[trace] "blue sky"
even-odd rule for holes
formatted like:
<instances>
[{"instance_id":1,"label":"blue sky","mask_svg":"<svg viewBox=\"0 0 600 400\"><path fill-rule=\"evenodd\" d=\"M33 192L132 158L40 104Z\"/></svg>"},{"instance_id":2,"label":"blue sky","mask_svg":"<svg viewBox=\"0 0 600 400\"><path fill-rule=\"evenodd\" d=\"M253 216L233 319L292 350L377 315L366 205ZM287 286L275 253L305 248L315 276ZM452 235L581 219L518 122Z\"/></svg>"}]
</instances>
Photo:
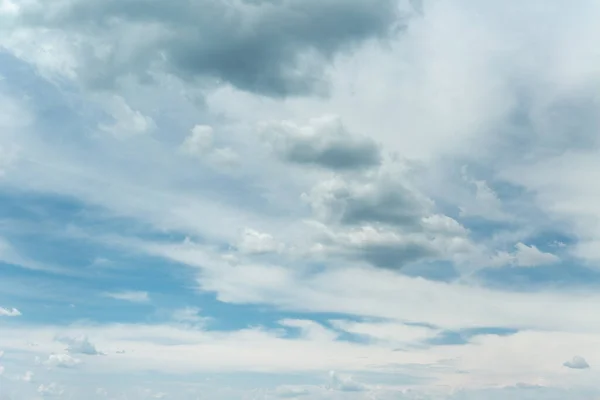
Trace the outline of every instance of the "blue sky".
<instances>
[{"instance_id":1,"label":"blue sky","mask_svg":"<svg viewBox=\"0 0 600 400\"><path fill-rule=\"evenodd\" d=\"M591 0L514 2L361 0L0 0L0 400L43 399L272 399L285 398L359 400L597 399L600 395L600 324L595 312L600 306L599 231L600 109L599 3Z\"/></svg>"}]
</instances>

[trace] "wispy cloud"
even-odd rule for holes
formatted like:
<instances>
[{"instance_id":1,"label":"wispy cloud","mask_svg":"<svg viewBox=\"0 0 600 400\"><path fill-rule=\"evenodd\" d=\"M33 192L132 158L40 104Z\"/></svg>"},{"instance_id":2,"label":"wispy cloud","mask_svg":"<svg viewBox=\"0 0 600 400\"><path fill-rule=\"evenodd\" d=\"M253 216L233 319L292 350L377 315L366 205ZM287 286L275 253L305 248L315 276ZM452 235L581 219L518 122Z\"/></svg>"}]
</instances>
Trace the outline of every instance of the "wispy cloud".
<instances>
[{"instance_id":1,"label":"wispy cloud","mask_svg":"<svg viewBox=\"0 0 600 400\"><path fill-rule=\"evenodd\" d=\"M126 301L136 303L147 303L151 300L148 292L142 291L123 291L121 292L110 292L104 293L104 296L117 300Z\"/></svg>"}]
</instances>

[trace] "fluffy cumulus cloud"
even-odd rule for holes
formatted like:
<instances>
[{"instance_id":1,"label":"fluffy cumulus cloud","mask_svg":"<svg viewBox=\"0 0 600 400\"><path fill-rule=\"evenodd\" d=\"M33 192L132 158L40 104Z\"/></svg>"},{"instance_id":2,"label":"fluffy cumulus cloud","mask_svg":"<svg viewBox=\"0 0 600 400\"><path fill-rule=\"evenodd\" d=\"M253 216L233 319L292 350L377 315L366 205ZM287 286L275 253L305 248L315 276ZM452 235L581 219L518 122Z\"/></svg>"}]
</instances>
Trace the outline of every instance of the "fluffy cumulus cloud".
<instances>
[{"instance_id":1,"label":"fluffy cumulus cloud","mask_svg":"<svg viewBox=\"0 0 600 400\"><path fill-rule=\"evenodd\" d=\"M599 164L600 8L598 1L512 0L491 2L420 0L0 0L0 399L79 398L92 399L273 399L290 398L356 400L599 399L600 325L595 311L600 307Z\"/></svg>"},{"instance_id":2,"label":"fluffy cumulus cloud","mask_svg":"<svg viewBox=\"0 0 600 400\"><path fill-rule=\"evenodd\" d=\"M74 368L81 364L81 360L73 357L67 354L50 354L47 359L41 362L41 364L50 368Z\"/></svg>"}]
</instances>

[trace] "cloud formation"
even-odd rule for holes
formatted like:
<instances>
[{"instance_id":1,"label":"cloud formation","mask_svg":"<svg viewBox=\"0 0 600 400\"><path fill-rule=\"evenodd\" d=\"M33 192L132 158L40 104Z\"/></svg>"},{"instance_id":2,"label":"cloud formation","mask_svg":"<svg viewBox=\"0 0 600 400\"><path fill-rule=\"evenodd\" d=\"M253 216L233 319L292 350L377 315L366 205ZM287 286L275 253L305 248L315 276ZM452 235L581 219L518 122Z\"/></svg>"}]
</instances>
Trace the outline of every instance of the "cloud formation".
<instances>
[{"instance_id":1,"label":"cloud formation","mask_svg":"<svg viewBox=\"0 0 600 400\"><path fill-rule=\"evenodd\" d=\"M70 354L98 355L102 354L96 349L95 345L90 342L87 336L71 337L65 336L57 337L57 341L68 345L66 351Z\"/></svg>"},{"instance_id":2,"label":"cloud formation","mask_svg":"<svg viewBox=\"0 0 600 400\"><path fill-rule=\"evenodd\" d=\"M41 362L44 366L51 368L59 367L57 368L74 368L81 364L81 360L73 357L67 354L50 354L47 359Z\"/></svg>"},{"instance_id":3,"label":"cloud formation","mask_svg":"<svg viewBox=\"0 0 600 400\"><path fill-rule=\"evenodd\" d=\"M0 308L2 319L2 390L16 398L59 397L96 400L111 398L245 399L308 398L317 400L418 399L597 399L597 376L600 324L594 313L600 305L599 198L595 171L599 171L598 52L600 5L592 0L567 5L557 0L483 2L423 0L170 0L0 0L0 304L19 308Z\"/></svg>"},{"instance_id":4,"label":"cloud formation","mask_svg":"<svg viewBox=\"0 0 600 400\"><path fill-rule=\"evenodd\" d=\"M32 29L46 30L63 42L65 33L85 42L90 46L86 52L73 47L69 48L72 73L94 87L105 89L113 86L121 78L131 75L143 80L152 79L152 74L162 70L188 81L214 79L222 80L241 89L269 96L305 95L324 92L327 87L324 76L324 65L337 54L367 39L387 37L398 22L397 2L390 0L367 1L363 0L302 1L292 0L253 3L240 0L226 3L210 0L189 2L179 1L167 4L157 0L96 1L62 0L49 6L20 4L16 18L20 25Z\"/></svg>"},{"instance_id":5,"label":"cloud formation","mask_svg":"<svg viewBox=\"0 0 600 400\"><path fill-rule=\"evenodd\" d=\"M271 146L274 153L281 159L288 162L303 165L312 165L339 171L350 170L357 170L377 166L381 161L380 149L372 139L350 134L343 125L340 119L334 116L326 116L310 120L306 126L299 126L289 121L275 121L262 124L260 131L263 140Z\"/></svg>"},{"instance_id":6,"label":"cloud formation","mask_svg":"<svg viewBox=\"0 0 600 400\"><path fill-rule=\"evenodd\" d=\"M588 369L591 367L590 366L584 358L579 356L574 356L572 360L564 362L563 364L564 366L571 369Z\"/></svg>"},{"instance_id":7,"label":"cloud formation","mask_svg":"<svg viewBox=\"0 0 600 400\"><path fill-rule=\"evenodd\" d=\"M0 307L0 317L17 317L22 315L20 311L18 309L14 308L9 308L11 309Z\"/></svg>"}]
</instances>

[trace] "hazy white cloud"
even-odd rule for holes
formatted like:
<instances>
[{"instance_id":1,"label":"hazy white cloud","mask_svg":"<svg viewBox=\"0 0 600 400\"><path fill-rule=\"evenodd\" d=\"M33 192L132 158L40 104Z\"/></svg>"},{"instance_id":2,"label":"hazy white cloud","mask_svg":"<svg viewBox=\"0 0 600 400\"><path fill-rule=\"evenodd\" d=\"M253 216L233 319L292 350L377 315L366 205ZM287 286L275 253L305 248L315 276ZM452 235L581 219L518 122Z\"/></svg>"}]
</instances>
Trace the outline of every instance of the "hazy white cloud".
<instances>
[{"instance_id":1,"label":"hazy white cloud","mask_svg":"<svg viewBox=\"0 0 600 400\"><path fill-rule=\"evenodd\" d=\"M113 121L109 123L104 123L99 125L100 129L120 138L125 138L142 134L146 134L156 127L152 118L142 114L140 111L132 109L127 103L124 98L116 95L102 101L107 113Z\"/></svg>"},{"instance_id":2,"label":"hazy white cloud","mask_svg":"<svg viewBox=\"0 0 600 400\"><path fill-rule=\"evenodd\" d=\"M73 357L67 354L51 354L47 359L42 362L42 364L50 368L58 367L61 368L72 368L76 367L81 364L81 360Z\"/></svg>"},{"instance_id":3,"label":"hazy white cloud","mask_svg":"<svg viewBox=\"0 0 600 400\"><path fill-rule=\"evenodd\" d=\"M214 131L212 127L205 125L195 125L188 136L184 140L180 147L182 152L189 156L196 157L214 165L222 167L228 167L235 166L239 160L239 156L235 151L228 147L219 147L215 146Z\"/></svg>"},{"instance_id":4,"label":"hazy white cloud","mask_svg":"<svg viewBox=\"0 0 600 400\"><path fill-rule=\"evenodd\" d=\"M21 380L23 380L25 382L31 383L34 379L35 374L31 371L26 371L21 378Z\"/></svg>"},{"instance_id":5,"label":"hazy white cloud","mask_svg":"<svg viewBox=\"0 0 600 400\"><path fill-rule=\"evenodd\" d=\"M142 291L124 291L120 292L115 292L105 293L104 296L118 300L126 301L136 303L146 303L150 302L150 297L148 292Z\"/></svg>"},{"instance_id":6,"label":"hazy white cloud","mask_svg":"<svg viewBox=\"0 0 600 400\"><path fill-rule=\"evenodd\" d=\"M497 194L488 184L485 180L476 180L471 178L468 174L467 168L463 165L461 172L464 181L474 188L474 194L472 198L469 198L467 204L459 207L461 217L479 217L495 221L502 221L509 220L510 216L503 210L503 205Z\"/></svg>"},{"instance_id":7,"label":"hazy white cloud","mask_svg":"<svg viewBox=\"0 0 600 400\"><path fill-rule=\"evenodd\" d=\"M247 228L242 232L242 237L237 247L242 252L248 254L259 254L274 253L282 251L284 249L284 245L276 241L273 236L267 233L260 232L252 229Z\"/></svg>"},{"instance_id":8,"label":"hazy white cloud","mask_svg":"<svg viewBox=\"0 0 600 400\"><path fill-rule=\"evenodd\" d=\"M72 337L65 336L61 337L57 337L57 341L62 343L67 344L67 352L71 354L98 355L102 354L96 348L94 344L92 344L86 336Z\"/></svg>"},{"instance_id":9,"label":"hazy white cloud","mask_svg":"<svg viewBox=\"0 0 600 400\"><path fill-rule=\"evenodd\" d=\"M330 378L329 387L334 390L337 390L345 392L359 392L367 390L366 386L358 382L354 381L351 377L347 376L346 377L338 375L335 371L330 371Z\"/></svg>"},{"instance_id":10,"label":"hazy white cloud","mask_svg":"<svg viewBox=\"0 0 600 400\"><path fill-rule=\"evenodd\" d=\"M179 323L190 324L197 326L201 326L205 324L209 321L209 318L202 316L200 308L190 307L186 307L180 309L174 310L171 315L171 319L175 322Z\"/></svg>"},{"instance_id":11,"label":"hazy white cloud","mask_svg":"<svg viewBox=\"0 0 600 400\"><path fill-rule=\"evenodd\" d=\"M42 384L38 387L37 391L41 396L46 397L58 397L62 396L65 391L64 387L53 382L53 383L46 384Z\"/></svg>"},{"instance_id":12,"label":"hazy white cloud","mask_svg":"<svg viewBox=\"0 0 600 400\"><path fill-rule=\"evenodd\" d=\"M203 156L213 149L213 141L214 131L212 127L204 125L197 125L192 128L189 136L185 138L185 139L180 148L187 154L195 156Z\"/></svg>"}]
</instances>

